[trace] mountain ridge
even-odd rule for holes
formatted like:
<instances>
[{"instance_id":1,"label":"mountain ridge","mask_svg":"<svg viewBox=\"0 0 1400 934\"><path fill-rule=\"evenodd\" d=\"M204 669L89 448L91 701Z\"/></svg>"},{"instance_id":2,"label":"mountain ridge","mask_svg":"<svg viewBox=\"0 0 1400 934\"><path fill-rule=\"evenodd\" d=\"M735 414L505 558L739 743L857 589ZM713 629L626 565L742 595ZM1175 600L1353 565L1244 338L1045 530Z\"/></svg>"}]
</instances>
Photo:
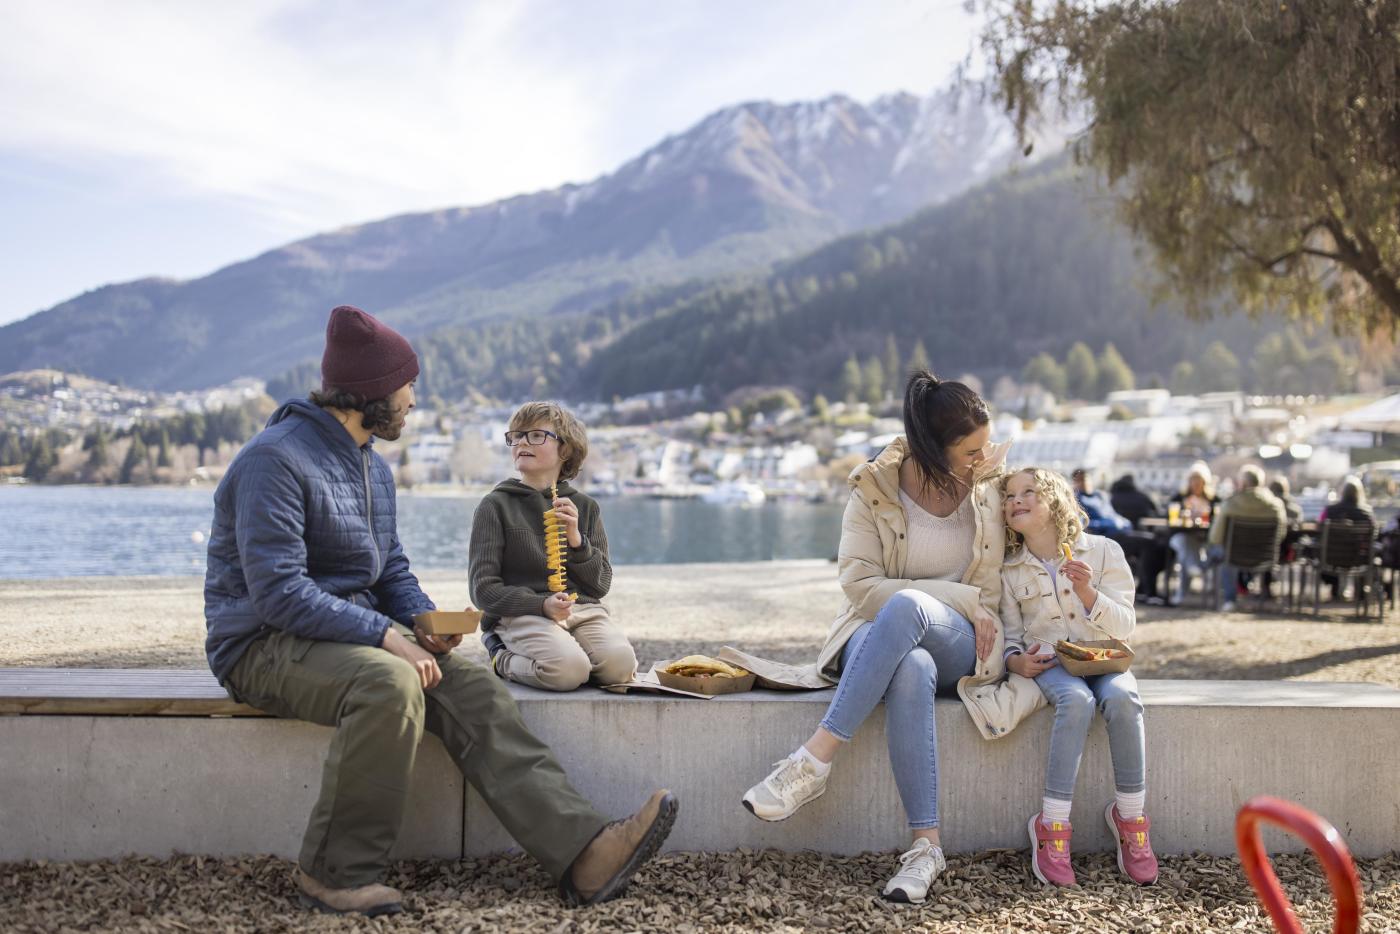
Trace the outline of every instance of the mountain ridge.
<instances>
[{"instance_id":1,"label":"mountain ridge","mask_svg":"<svg viewBox=\"0 0 1400 934\"><path fill-rule=\"evenodd\" d=\"M843 95L796 103L747 102L720 109L682 133L674 134L590 182L523 194L482 205L403 214L305 237L191 280L151 277L96 288L0 330L0 372L48 366L156 389L196 389L246 375L268 377L318 352L326 309L347 302L366 307L415 338L465 321L578 313L619 299L635 290L758 270L852 230L890 221L948 197L1021 158L998 114L954 89L922 97L893 93L863 105Z\"/></svg>"}]
</instances>

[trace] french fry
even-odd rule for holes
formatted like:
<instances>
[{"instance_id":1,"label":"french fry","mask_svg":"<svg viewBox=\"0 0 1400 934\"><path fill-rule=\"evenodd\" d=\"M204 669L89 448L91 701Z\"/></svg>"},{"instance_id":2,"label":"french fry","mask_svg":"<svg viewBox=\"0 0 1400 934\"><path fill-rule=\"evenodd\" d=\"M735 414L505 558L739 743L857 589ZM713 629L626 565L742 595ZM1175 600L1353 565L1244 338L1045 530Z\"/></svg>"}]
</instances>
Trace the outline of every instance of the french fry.
<instances>
[{"instance_id":1,"label":"french fry","mask_svg":"<svg viewBox=\"0 0 1400 934\"><path fill-rule=\"evenodd\" d=\"M544 513L544 539L547 569L551 571L547 584L550 592L561 593L567 591L566 553L567 543L567 533L565 525L552 507ZM557 482L551 489L551 501L558 498ZM571 595L576 598L576 593Z\"/></svg>"}]
</instances>

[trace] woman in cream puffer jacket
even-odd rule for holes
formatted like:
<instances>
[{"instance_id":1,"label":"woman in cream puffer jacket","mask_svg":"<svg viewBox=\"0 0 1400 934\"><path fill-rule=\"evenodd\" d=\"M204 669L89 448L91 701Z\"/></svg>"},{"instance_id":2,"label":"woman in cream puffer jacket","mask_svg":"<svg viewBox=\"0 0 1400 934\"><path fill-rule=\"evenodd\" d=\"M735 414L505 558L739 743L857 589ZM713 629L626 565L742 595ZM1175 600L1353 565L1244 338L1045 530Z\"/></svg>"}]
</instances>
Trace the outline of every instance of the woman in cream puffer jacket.
<instances>
[{"instance_id":1,"label":"woman in cream puffer jacket","mask_svg":"<svg viewBox=\"0 0 1400 934\"><path fill-rule=\"evenodd\" d=\"M990 417L985 403L969 387L922 372L910 378L903 403L906 433L850 475L851 494L843 520L839 557L840 581L846 598L818 658L821 675L839 686L817 732L744 796L744 805L761 820L782 820L823 793L831 759L883 699L891 763L915 842L883 892L890 900L919 902L944 864L939 835L935 695L959 691L984 736L997 736L1045 701L1033 682L1020 678L1012 688L1003 676L1003 634L996 612L1001 595L1000 572L1005 546L1001 501L996 482L1006 447L990 445Z\"/></svg>"}]
</instances>

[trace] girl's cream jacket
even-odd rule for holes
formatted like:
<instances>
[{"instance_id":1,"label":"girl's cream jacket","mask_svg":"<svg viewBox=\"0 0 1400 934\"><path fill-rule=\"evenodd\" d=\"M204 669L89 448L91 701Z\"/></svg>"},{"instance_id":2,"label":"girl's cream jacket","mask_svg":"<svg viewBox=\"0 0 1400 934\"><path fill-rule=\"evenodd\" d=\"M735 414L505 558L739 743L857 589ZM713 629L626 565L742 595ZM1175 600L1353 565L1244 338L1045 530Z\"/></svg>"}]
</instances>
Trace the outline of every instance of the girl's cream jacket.
<instances>
[{"instance_id":1,"label":"girl's cream jacket","mask_svg":"<svg viewBox=\"0 0 1400 934\"><path fill-rule=\"evenodd\" d=\"M1000 577L1005 545L1001 499L996 480L1009 445L996 445L974 478L973 498L975 525L972 559L960 582L907 578L906 516L899 500L899 468L908 454L907 442L900 436L871 461L857 466L847 479L851 492L843 518L839 555L839 578L845 597L817 659L818 672L831 683L839 680L841 651L859 625L872 620L895 593L912 588L934 597L969 619L979 605L996 616L1002 592ZM994 738L1009 732L1020 719L1046 702L1035 682L1014 675L1006 680L1003 657L1004 633L999 624L993 650L985 661L979 659L974 673L959 680L958 691L984 738Z\"/></svg>"},{"instance_id":2,"label":"girl's cream jacket","mask_svg":"<svg viewBox=\"0 0 1400 934\"><path fill-rule=\"evenodd\" d=\"M1041 562L1023 546L1006 558L1002 572L1002 592L1000 614L1005 631L1006 648L1024 650L1037 642L1051 646L1060 639L1077 640L1128 639L1135 625L1133 601L1135 587L1130 568L1118 543L1099 535L1082 534L1072 546L1073 557L1091 566L1091 584L1100 593L1088 614L1068 581L1057 573L1065 561L1062 556L1052 562L1057 571L1053 579Z\"/></svg>"}]
</instances>

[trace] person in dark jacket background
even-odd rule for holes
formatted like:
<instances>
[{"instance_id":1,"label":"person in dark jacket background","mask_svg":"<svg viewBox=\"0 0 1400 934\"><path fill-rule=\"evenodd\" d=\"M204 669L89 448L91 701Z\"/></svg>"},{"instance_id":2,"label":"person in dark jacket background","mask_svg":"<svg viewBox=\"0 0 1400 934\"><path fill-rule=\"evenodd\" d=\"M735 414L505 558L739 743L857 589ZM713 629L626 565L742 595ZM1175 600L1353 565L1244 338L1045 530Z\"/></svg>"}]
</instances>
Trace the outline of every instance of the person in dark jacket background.
<instances>
[{"instance_id":1,"label":"person in dark jacket background","mask_svg":"<svg viewBox=\"0 0 1400 934\"><path fill-rule=\"evenodd\" d=\"M1345 478L1339 489L1337 501L1331 503L1324 507L1319 516L1319 523L1332 522L1347 522L1371 525L1374 535L1376 527L1375 515L1366 498L1363 486L1357 477L1351 476ZM1322 580L1329 588L1333 601L1340 597L1340 585L1338 577L1332 574L1322 574Z\"/></svg>"},{"instance_id":2,"label":"person in dark jacket background","mask_svg":"<svg viewBox=\"0 0 1400 934\"><path fill-rule=\"evenodd\" d=\"M1134 528L1139 528L1142 518L1159 517L1161 513L1160 507L1151 495L1137 487L1132 473L1125 473L1110 485L1110 503L1115 511L1130 522Z\"/></svg>"},{"instance_id":3,"label":"person in dark jacket background","mask_svg":"<svg viewBox=\"0 0 1400 934\"><path fill-rule=\"evenodd\" d=\"M1135 524L1116 510L1116 493L1114 499L1095 489L1092 476L1086 468L1076 468L1071 475L1078 503L1089 519L1085 531L1110 538L1122 547L1134 573L1137 598L1150 602L1161 602L1157 592L1157 578L1165 564L1165 556L1161 545L1151 533L1136 531Z\"/></svg>"},{"instance_id":4,"label":"person in dark jacket background","mask_svg":"<svg viewBox=\"0 0 1400 934\"><path fill-rule=\"evenodd\" d=\"M609 824L571 785L547 746L527 729L504 683L485 669L451 653L462 637L434 637L412 623L415 615L435 607L419 586L397 535L394 484L389 467L373 449L373 437L397 440L413 405L418 359L405 339L358 308L339 306L328 321L320 391L283 405L235 458L217 490L205 581L206 649L211 669L233 698L270 713L336 727L294 875L304 904L332 911L376 915L401 911L401 893L379 883L402 826L416 753L424 729L435 734L511 835L558 881L561 895L572 904L600 902L621 892L633 872L656 852L674 822L677 802L666 790L655 791L637 815Z\"/></svg>"}]
</instances>

